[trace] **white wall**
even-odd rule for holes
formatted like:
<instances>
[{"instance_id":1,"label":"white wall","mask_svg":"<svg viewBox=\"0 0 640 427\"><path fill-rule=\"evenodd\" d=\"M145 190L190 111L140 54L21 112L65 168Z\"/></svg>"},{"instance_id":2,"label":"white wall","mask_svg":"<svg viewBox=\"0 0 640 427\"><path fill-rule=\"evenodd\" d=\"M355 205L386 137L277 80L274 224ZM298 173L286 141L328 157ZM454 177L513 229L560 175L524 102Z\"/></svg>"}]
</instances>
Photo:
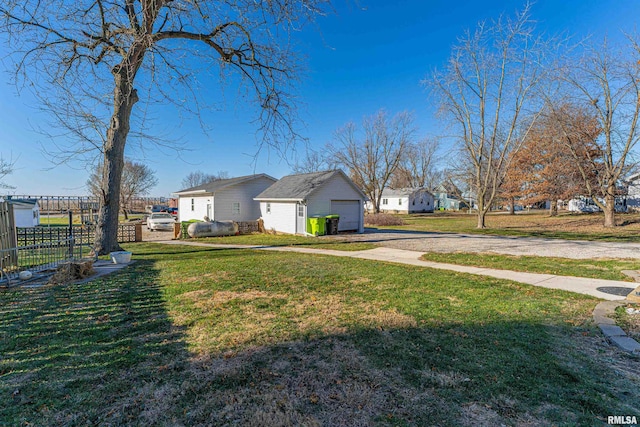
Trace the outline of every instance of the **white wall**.
<instances>
[{"instance_id":1,"label":"white wall","mask_svg":"<svg viewBox=\"0 0 640 427\"><path fill-rule=\"evenodd\" d=\"M178 200L178 216L180 221L186 221L194 219L197 220L203 220L207 213L207 203L213 203L213 196L209 195L204 196L180 196ZM194 210L192 210L191 200L194 199Z\"/></svg>"},{"instance_id":2,"label":"white wall","mask_svg":"<svg viewBox=\"0 0 640 427\"><path fill-rule=\"evenodd\" d=\"M260 205L261 216L264 222L264 227L266 231L274 230L285 233L294 234L296 233L296 202L266 202L262 201ZM270 213L267 213L267 204L270 203Z\"/></svg>"},{"instance_id":3,"label":"white wall","mask_svg":"<svg viewBox=\"0 0 640 427\"><path fill-rule=\"evenodd\" d=\"M39 209L36 207L25 207L13 205L13 209L15 225L17 227L31 227L39 225Z\"/></svg>"},{"instance_id":4,"label":"white wall","mask_svg":"<svg viewBox=\"0 0 640 427\"><path fill-rule=\"evenodd\" d=\"M380 212L389 211L408 211L409 207L409 196L387 196L383 195L380 202ZM385 199L388 202L385 205Z\"/></svg>"},{"instance_id":5,"label":"white wall","mask_svg":"<svg viewBox=\"0 0 640 427\"><path fill-rule=\"evenodd\" d=\"M253 180L219 190L215 194L215 205L214 220L254 221L261 217L261 211L259 202L252 199L276 182L264 177L260 177ZM233 203L240 203L240 214L233 213Z\"/></svg>"},{"instance_id":6,"label":"white wall","mask_svg":"<svg viewBox=\"0 0 640 427\"><path fill-rule=\"evenodd\" d=\"M319 189L309 197L307 202L308 216L318 215L322 215L322 216L331 214L331 200L362 200L362 196L347 182L338 174L336 174Z\"/></svg>"},{"instance_id":7,"label":"white wall","mask_svg":"<svg viewBox=\"0 0 640 427\"><path fill-rule=\"evenodd\" d=\"M434 208L434 198L432 194L425 190L416 192L410 200L408 200L408 204L409 212L433 212Z\"/></svg>"}]
</instances>

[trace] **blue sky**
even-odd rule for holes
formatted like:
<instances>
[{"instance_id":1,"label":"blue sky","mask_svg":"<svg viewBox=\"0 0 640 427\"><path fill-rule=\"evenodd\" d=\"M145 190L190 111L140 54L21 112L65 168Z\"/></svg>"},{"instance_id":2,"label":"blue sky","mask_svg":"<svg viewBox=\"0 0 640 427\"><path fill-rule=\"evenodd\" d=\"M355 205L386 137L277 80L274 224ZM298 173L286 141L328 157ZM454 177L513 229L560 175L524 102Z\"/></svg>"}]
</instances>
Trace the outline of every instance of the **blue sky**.
<instances>
[{"instance_id":1,"label":"blue sky","mask_svg":"<svg viewBox=\"0 0 640 427\"><path fill-rule=\"evenodd\" d=\"M350 0L335 3L336 13L319 19L315 28L311 26L296 35L301 52L306 58L306 74L298 92L300 107L299 114L305 125L300 129L312 148L320 149L331 140L334 130L350 121L358 122L382 108L393 114L405 110L414 111L420 136L439 134L439 125L433 114L433 105L419 82L432 70L445 62L456 39L465 29L474 28L479 20L496 18L501 13L513 14L523 3L507 0L461 1L425 0ZM194 119L187 118L177 119L174 111L157 108L151 111L166 137L177 141L184 149L178 156L171 150L160 150L152 146L132 153L134 158L147 164L156 172L159 182L153 195L165 196L180 189L182 179L191 171L200 170L211 173L226 171L232 176L264 172L277 178L290 173L290 165L276 153L262 150L255 165L252 161L256 151L255 128L247 111L249 107L233 99L234 90L230 86L226 92L224 109L203 114L203 119L210 129L206 134ZM51 146L51 141L33 130L46 125L46 117L37 109L37 102L26 90L19 92L9 82L9 76L4 71L0 76L0 155L16 161L14 173L3 180L16 188L9 193L20 194L78 195L87 193L84 184L89 173L79 165L53 165L43 152L42 146ZM620 29L633 33L640 15L640 2L635 0L539 0L533 5L532 18L538 21L538 28L548 33L566 32L580 39L591 35L600 41L605 34L614 39L620 37ZM0 45L0 59L7 54L7 45Z\"/></svg>"}]
</instances>

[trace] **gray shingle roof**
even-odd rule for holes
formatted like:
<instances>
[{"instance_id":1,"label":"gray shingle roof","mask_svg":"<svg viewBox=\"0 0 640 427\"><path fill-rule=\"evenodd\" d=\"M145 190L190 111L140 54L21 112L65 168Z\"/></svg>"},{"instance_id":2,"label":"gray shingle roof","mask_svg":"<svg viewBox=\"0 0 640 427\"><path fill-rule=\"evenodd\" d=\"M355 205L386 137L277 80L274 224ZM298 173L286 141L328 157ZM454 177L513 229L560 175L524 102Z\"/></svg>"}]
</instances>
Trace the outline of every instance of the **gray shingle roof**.
<instances>
[{"instance_id":1,"label":"gray shingle roof","mask_svg":"<svg viewBox=\"0 0 640 427\"><path fill-rule=\"evenodd\" d=\"M337 175L341 175L348 179L341 170L337 170L329 171L301 174L285 176L254 198L257 199L276 199L299 200L304 200L316 190L323 185L333 177Z\"/></svg>"},{"instance_id":2,"label":"gray shingle roof","mask_svg":"<svg viewBox=\"0 0 640 427\"><path fill-rule=\"evenodd\" d=\"M275 182L276 180L270 176L265 174L259 174L255 175L250 175L227 179L219 180L193 187L175 192L174 194L182 194L198 192L214 193L214 192L226 187L239 184L248 181L261 177L265 177Z\"/></svg>"},{"instance_id":3,"label":"gray shingle roof","mask_svg":"<svg viewBox=\"0 0 640 427\"><path fill-rule=\"evenodd\" d=\"M382 193L382 197L400 197L409 196L419 191L424 191L430 194L432 193L425 188L405 188L395 189L385 188Z\"/></svg>"}]
</instances>

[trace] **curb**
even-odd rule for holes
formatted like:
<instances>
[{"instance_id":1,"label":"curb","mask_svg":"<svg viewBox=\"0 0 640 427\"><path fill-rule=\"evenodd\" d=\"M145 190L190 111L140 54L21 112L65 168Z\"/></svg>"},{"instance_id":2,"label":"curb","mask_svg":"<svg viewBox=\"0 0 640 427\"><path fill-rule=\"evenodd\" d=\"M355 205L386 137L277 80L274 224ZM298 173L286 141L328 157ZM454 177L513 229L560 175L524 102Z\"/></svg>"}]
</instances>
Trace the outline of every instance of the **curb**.
<instances>
[{"instance_id":1,"label":"curb","mask_svg":"<svg viewBox=\"0 0 640 427\"><path fill-rule=\"evenodd\" d=\"M625 352L635 355L640 355L640 343L628 336L620 327L616 325L614 320L608 316L614 312L617 307L625 305L627 300L621 301L608 301L600 302L595 308L593 312L594 321L600 329L609 342Z\"/></svg>"}]
</instances>

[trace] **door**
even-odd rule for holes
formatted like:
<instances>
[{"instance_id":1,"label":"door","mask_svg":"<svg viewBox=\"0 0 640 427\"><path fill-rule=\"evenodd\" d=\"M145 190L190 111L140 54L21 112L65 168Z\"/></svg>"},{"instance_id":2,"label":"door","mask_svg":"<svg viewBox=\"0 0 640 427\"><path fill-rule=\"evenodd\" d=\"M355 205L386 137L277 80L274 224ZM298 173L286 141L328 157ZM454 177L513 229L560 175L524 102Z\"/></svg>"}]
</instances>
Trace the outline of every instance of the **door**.
<instances>
[{"instance_id":1,"label":"door","mask_svg":"<svg viewBox=\"0 0 640 427\"><path fill-rule=\"evenodd\" d=\"M207 214L205 215L211 220L213 220L213 210L212 205L211 203L207 203L206 210Z\"/></svg>"},{"instance_id":2,"label":"door","mask_svg":"<svg viewBox=\"0 0 640 427\"><path fill-rule=\"evenodd\" d=\"M304 234L306 231L305 209L305 205L300 203L297 203L296 208L296 233L299 234Z\"/></svg>"},{"instance_id":3,"label":"door","mask_svg":"<svg viewBox=\"0 0 640 427\"><path fill-rule=\"evenodd\" d=\"M361 207L360 209L361 202L357 200L331 200L331 214L339 214L338 231L358 231L363 220L361 213Z\"/></svg>"}]
</instances>

